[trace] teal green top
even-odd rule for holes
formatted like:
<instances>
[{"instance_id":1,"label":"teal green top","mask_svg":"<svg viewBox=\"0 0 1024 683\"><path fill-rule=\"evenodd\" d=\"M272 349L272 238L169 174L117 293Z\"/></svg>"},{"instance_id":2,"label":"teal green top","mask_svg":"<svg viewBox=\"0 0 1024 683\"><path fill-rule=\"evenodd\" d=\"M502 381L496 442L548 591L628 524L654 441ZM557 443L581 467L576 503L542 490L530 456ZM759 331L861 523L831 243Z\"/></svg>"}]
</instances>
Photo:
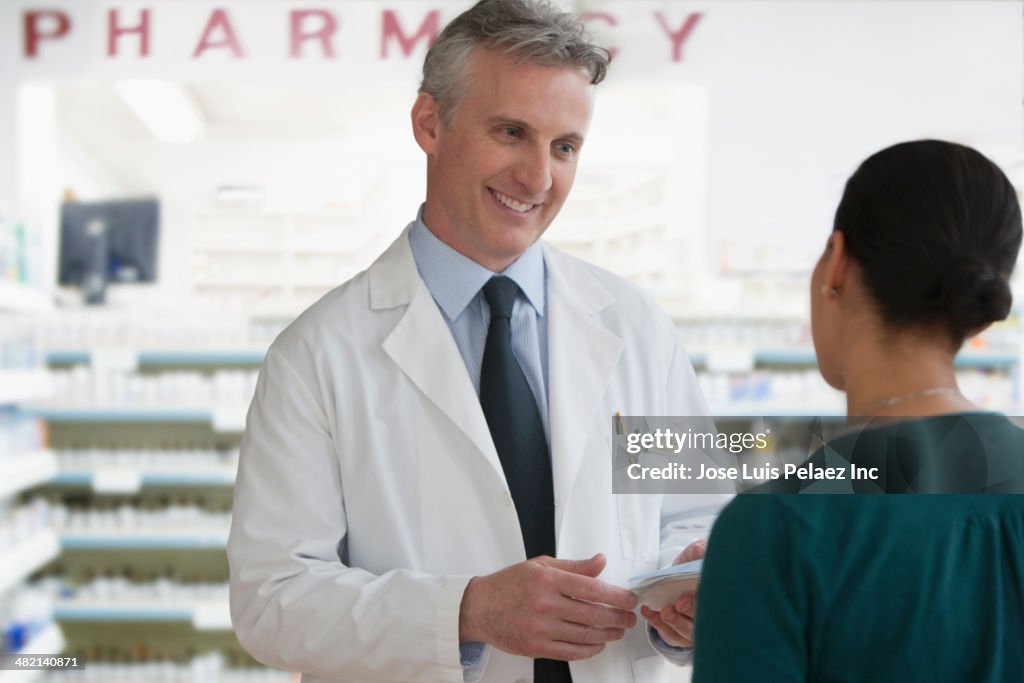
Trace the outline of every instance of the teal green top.
<instances>
[{"instance_id":1,"label":"teal green top","mask_svg":"<svg viewBox=\"0 0 1024 683\"><path fill-rule=\"evenodd\" d=\"M751 495L736 497L723 511L712 530L699 591L693 682L800 681L924 681L989 682L1024 681L1024 495ZM999 415L932 417L843 437L830 444L836 454L852 462L881 461L901 470L888 478L887 491L915 491L924 470L929 482L945 482L946 489L1024 493L1024 432ZM930 467L943 461L954 464L948 469Z\"/></svg>"}]
</instances>

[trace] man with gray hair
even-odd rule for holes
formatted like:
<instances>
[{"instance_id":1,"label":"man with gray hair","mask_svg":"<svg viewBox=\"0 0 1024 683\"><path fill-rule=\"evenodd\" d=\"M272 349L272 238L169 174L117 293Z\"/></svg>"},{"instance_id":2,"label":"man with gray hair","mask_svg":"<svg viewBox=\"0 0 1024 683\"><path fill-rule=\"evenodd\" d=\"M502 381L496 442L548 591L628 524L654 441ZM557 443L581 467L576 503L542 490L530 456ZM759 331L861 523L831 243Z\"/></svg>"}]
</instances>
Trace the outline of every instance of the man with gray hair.
<instances>
[{"instance_id":1,"label":"man with gray hair","mask_svg":"<svg viewBox=\"0 0 1024 683\"><path fill-rule=\"evenodd\" d=\"M567 199L591 118L595 86L606 75L609 53L590 43L575 18L532 0L483 0L448 24L425 58L423 83L410 115L414 137L427 157L427 195L417 217L369 269L321 298L282 333L267 352L243 437L229 545L232 617L240 643L259 660L316 681L536 681L540 683L654 681L664 676L663 655L683 661L692 635L693 596L648 617L650 627L637 627L636 596L622 587L630 576L703 554L701 543L721 497L612 495L611 426L614 414L693 415L706 413L693 371L670 320L634 285L538 241Z\"/></svg>"}]
</instances>

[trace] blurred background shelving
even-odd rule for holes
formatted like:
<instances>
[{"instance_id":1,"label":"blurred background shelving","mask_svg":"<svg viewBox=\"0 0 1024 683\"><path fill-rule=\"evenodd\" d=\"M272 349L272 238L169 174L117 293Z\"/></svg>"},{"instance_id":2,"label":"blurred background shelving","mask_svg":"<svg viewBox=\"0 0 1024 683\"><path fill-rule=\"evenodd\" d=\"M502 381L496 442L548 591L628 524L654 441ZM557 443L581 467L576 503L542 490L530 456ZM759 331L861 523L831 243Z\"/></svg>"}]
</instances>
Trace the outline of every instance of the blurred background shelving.
<instances>
[{"instance_id":1,"label":"blurred background shelving","mask_svg":"<svg viewBox=\"0 0 1024 683\"><path fill-rule=\"evenodd\" d=\"M59 554L59 540L44 505L39 500L24 501L22 494L52 479L57 473L57 457L46 447L45 426L22 410L26 403L48 397L53 389L48 373L41 363L41 354L32 336L26 333L25 318L52 310L51 298L44 292L26 285L0 282L0 634L0 651L14 654L35 652L60 653L64 647L64 636L54 619L54 605L45 594L27 582L32 575L53 560ZM39 671L0 671L0 683L25 683L40 679ZM6 228L0 220L0 229Z\"/></svg>"},{"instance_id":2,"label":"blurred background shelving","mask_svg":"<svg viewBox=\"0 0 1024 683\"><path fill-rule=\"evenodd\" d=\"M111 346L51 349L44 353L62 406L36 401L31 413L47 421L53 473L35 492L48 504L61 556L42 571L37 582L53 597L54 615L66 633L66 650L101 660L139 660L139 681L146 675L144 661L153 660L185 670L214 651L219 680L288 680L286 673L263 671L242 651L233 637L227 601L227 566L224 552L230 520L231 489L237 465L237 448L252 381L264 354L249 348L136 349L119 342ZM41 323L40 336L50 334Z\"/></svg>"}]
</instances>

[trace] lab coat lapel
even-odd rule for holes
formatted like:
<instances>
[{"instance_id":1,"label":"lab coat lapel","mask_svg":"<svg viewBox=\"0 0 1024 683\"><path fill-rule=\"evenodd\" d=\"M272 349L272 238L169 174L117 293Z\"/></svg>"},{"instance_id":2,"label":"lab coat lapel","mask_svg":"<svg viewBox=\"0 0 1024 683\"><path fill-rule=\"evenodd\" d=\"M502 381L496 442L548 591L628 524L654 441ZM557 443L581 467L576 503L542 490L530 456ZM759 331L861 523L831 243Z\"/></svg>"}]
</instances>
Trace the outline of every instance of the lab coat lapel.
<instances>
[{"instance_id":1,"label":"lab coat lapel","mask_svg":"<svg viewBox=\"0 0 1024 683\"><path fill-rule=\"evenodd\" d=\"M623 340L606 328L595 314L614 303L614 297L579 263L551 248L546 248L549 287L548 322L550 422L556 513L556 531L560 540L562 521L584 453L584 449L614 369L624 346ZM611 434L611 415L607 415L608 429Z\"/></svg>"},{"instance_id":2,"label":"lab coat lapel","mask_svg":"<svg viewBox=\"0 0 1024 683\"><path fill-rule=\"evenodd\" d=\"M476 393L465 367L465 363L436 303L418 273L409 243L407 228L389 248L369 269L371 309L384 309L405 305L406 309L398 323L383 342L383 349L424 395L442 411L469 439L488 460L503 482L504 474Z\"/></svg>"}]
</instances>

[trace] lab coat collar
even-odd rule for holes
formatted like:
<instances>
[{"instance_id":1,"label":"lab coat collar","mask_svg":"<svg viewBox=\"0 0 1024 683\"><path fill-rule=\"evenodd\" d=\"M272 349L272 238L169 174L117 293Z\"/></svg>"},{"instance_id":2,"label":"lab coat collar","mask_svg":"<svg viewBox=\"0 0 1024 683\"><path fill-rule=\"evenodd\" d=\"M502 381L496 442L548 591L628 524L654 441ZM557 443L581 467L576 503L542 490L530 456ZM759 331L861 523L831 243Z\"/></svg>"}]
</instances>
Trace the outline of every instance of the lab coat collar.
<instances>
[{"instance_id":1,"label":"lab coat collar","mask_svg":"<svg viewBox=\"0 0 1024 683\"><path fill-rule=\"evenodd\" d=\"M549 392L552 456L555 497L556 538L561 548L561 526L583 458L585 446L594 422L598 417L609 382L625 345L622 339L606 327L598 314L615 303L616 299L593 274L590 266L545 245L545 255L548 266L549 346ZM612 415L606 416L610 436ZM609 451L607 465L611 467L611 455Z\"/></svg>"},{"instance_id":2,"label":"lab coat collar","mask_svg":"<svg viewBox=\"0 0 1024 683\"><path fill-rule=\"evenodd\" d=\"M371 310L380 310L409 304L420 286L425 287L416 268L408 238L408 233L414 223L410 223L390 246L368 269L370 304Z\"/></svg>"},{"instance_id":3,"label":"lab coat collar","mask_svg":"<svg viewBox=\"0 0 1024 683\"><path fill-rule=\"evenodd\" d=\"M487 459L498 476L504 483L504 473L477 395L458 349L440 310L418 272L408 238L411 223L391 245L368 269L370 309L379 310L407 306L399 320L382 344L383 349L427 398L437 406L470 440Z\"/></svg>"}]
</instances>

